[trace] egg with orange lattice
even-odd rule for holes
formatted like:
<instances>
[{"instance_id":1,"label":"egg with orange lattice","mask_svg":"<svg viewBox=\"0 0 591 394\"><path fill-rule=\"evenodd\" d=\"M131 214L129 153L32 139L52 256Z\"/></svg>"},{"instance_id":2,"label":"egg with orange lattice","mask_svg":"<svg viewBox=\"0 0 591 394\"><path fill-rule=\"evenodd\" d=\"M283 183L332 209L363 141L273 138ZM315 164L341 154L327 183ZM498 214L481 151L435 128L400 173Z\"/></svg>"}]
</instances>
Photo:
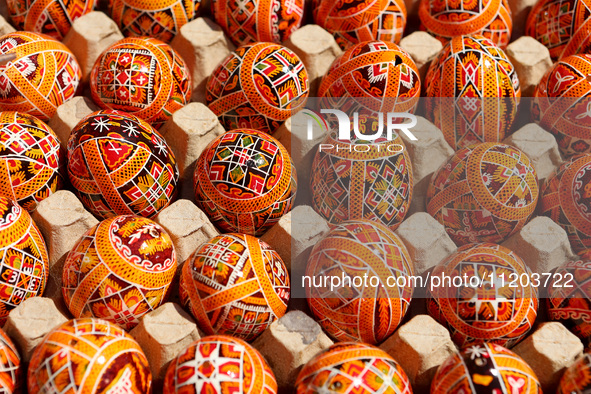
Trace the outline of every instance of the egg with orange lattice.
<instances>
[{"instance_id":1,"label":"egg with orange lattice","mask_svg":"<svg viewBox=\"0 0 591 394\"><path fill-rule=\"evenodd\" d=\"M18 351L14 344L4 331L0 329L0 391L7 394L18 393L21 386L23 386L21 379L22 374L21 361Z\"/></svg>"},{"instance_id":2,"label":"egg with orange lattice","mask_svg":"<svg viewBox=\"0 0 591 394\"><path fill-rule=\"evenodd\" d=\"M431 277L440 279L439 286L435 286L430 290L427 305L428 313L449 329L453 341L461 348L484 342L492 342L508 347L513 346L527 335L533 325L537 315L538 304L537 291L531 281L526 282L525 277L531 278L532 274L521 258L513 251L500 245L489 243L464 245L434 268ZM521 284L514 278L522 278Z\"/></svg>"},{"instance_id":3,"label":"egg with orange lattice","mask_svg":"<svg viewBox=\"0 0 591 394\"><path fill-rule=\"evenodd\" d=\"M57 112L57 107L74 96L81 78L81 72L80 67L73 53L62 43L45 35L31 32L17 31L0 37L0 54L15 54L16 58L0 65L0 111L15 111L35 116L44 121L49 120Z\"/></svg>"},{"instance_id":4,"label":"egg with orange lattice","mask_svg":"<svg viewBox=\"0 0 591 394\"><path fill-rule=\"evenodd\" d=\"M588 393L591 389L591 354L587 351L582 355L564 371L557 390L557 394L561 394Z\"/></svg>"},{"instance_id":5,"label":"egg with orange lattice","mask_svg":"<svg viewBox=\"0 0 591 394\"><path fill-rule=\"evenodd\" d=\"M228 130L247 128L272 133L294 113L303 108L308 96L309 88L308 74L303 63L293 51L281 45L267 42L259 42L241 46L221 62L208 79L206 87L206 98L208 107L218 116L221 123Z\"/></svg>"},{"instance_id":6,"label":"egg with orange lattice","mask_svg":"<svg viewBox=\"0 0 591 394\"><path fill-rule=\"evenodd\" d=\"M290 296L290 284L288 271L280 256L264 242L250 235L233 233L214 237L199 247L184 264L180 279L180 298L183 305L192 313L201 329L208 335L216 334L233 336L248 341L255 339L276 320L285 314Z\"/></svg>"},{"instance_id":7,"label":"egg with orange lattice","mask_svg":"<svg viewBox=\"0 0 591 394\"><path fill-rule=\"evenodd\" d=\"M431 63L426 75L424 83L426 96L426 117L440 129L449 145L455 150L482 142L501 142L510 132L516 116L521 94L520 84L514 67L505 53L490 40L479 34L469 36L456 36L449 41Z\"/></svg>"},{"instance_id":8,"label":"egg with orange lattice","mask_svg":"<svg viewBox=\"0 0 591 394\"><path fill-rule=\"evenodd\" d=\"M247 129L238 129L229 131L216 139L203 151L196 164L194 176L196 199L197 205L207 214L214 225L224 232L237 232L260 236L276 223L282 216L290 211L294 203L297 187L297 180L295 168L287 150L274 138L263 132Z\"/></svg>"}]
</instances>

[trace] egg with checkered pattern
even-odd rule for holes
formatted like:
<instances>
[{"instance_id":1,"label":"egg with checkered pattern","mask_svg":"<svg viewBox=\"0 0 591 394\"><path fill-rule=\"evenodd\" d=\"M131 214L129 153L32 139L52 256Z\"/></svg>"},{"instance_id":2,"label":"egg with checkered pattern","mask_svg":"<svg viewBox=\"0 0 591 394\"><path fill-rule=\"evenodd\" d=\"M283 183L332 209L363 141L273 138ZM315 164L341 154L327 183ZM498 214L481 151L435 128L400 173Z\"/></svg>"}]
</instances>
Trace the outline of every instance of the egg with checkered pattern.
<instances>
[{"instance_id":1,"label":"egg with checkered pattern","mask_svg":"<svg viewBox=\"0 0 591 394\"><path fill-rule=\"evenodd\" d=\"M92 113L81 120L72 130L68 143L68 174L72 185L81 201L89 211L99 218L106 218L118 215L131 214L147 217L152 217L166 207L176 196L179 173L174 154L163 137L146 122L130 114L121 111L103 110Z\"/></svg>"},{"instance_id":2,"label":"egg with checkered pattern","mask_svg":"<svg viewBox=\"0 0 591 394\"><path fill-rule=\"evenodd\" d=\"M87 231L78 241L66 258L62 275L62 292L65 304L75 318L86 317L100 318L116 324L128 330L137 325L141 317L159 307L165 300L176 271L176 255L174 246L170 237L164 228L147 218L129 215L123 215L104 220Z\"/></svg>"},{"instance_id":3,"label":"egg with checkered pattern","mask_svg":"<svg viewBox=\"0 0 591 394\"><path fill-rule=\"evenodd\" d=\"M309 83L307 71L302 61L293 51L281 45L267 42L259 42L241 46L223 60L212 73L206 84L206 102L211 111L215 113L226 130L241 129L252 129L272 133L294 113L304 108L309 92Z\"/></svg>"},{"instance_id":4,"label":"egg with checkered pattern","mask_svg":"<svg viewBox=\"0 0 591 394\"><path fill-rule=\"evenodd\" d=\"M231 233L214 237L199 247L183 265L179 288L181 302L195 318L200 328L208 335L228 335L248 341L255 339L276 320L285 314L290 297L290 288L289 273L279 254L258 238L244 234Z\"/></svg>"},{"instance_id":5,"label":"egg with checkered pattern","mask_svg":"<svg viewBox=\"0 0 591 394\"><path fill-rule=\"evenodd\" d=\"M247 129L230 130L216 139L202 152L195 165L194 179L196 203L208 216L212 223L223 232L237 232L260 236L280 220L282 216L290 211L294 203L297 187L297 178L295 168L287 150L274 138L263 132Z\"/></svg>"}]
</instances>

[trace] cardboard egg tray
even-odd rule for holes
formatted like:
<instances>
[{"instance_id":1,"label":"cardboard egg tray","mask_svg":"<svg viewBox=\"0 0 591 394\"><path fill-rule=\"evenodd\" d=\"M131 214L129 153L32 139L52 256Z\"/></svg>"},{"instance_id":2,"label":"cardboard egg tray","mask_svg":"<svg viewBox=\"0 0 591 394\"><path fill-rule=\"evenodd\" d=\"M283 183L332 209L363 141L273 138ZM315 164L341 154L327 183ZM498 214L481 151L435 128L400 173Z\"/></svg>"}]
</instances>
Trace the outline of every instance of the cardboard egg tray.
<instances>
[{"instance_id":1,"label":"cardboard egg tray","mask_svg":"<svg viewBox=\"0 0 591 394\"><path fill-rule=\"evenodd\" d=\"M215 116L204 103L205 82L219 62L235 48L207 13L208 5L201 3L202 16L186 25L171 44L188 64L193 76L193 102L176 112L160 131L176 154L181 175L179 199L161 212L155 220L169 232L175 245L179 263L184 262L197 246L219 233L193 201L192 175L195 162L206 145L225 131ZM48 332L71 317L62 300L61 279L65 257L83 233L98 223L72 192L63 189L42 201L32 216L46 239L50 263L49 281L44 296L28 299L11 312L3 330L18 344L24 362L28 361L34 348ZM402 135L411 158L414 175L414 193L409 214L395 232L404 242L419 274L425 274L457 249L442 226L425 211L425 196L430 177L453 153L438 128L420 116L413 131L418 138L415 142ZM292 298L288 312L252 343L271 365L281 392L290 392L301 367L319 352L328 348L333 342L312 318L304 298ZM380 346L400 363L411 380L416 393L426 392L437 367L456 350L448 331L426 313L424 296L414 298L408 314L396 332ZM148 357L157 388L171 359L202 335L191 316L181 309L175 290L170 301L146 316L130 333L140 344ZM583 352L583 343L559 323L548 321L541 301L537 321L529 336L512 349L532 366L544 389L552 392L565 369ZM330 229L326 221L311 208L309 199L304 196L297 199L297 206L261 238L280 254L289 269L305 261L311 249ZM565 231L546 216L536 216L503 244L518 253L530 268L548 272L574 257ZM552 63L546 48L530 37L522 36L526 17L534 1L511 0L514 28L512 41L506 51L518 73L524 97L529 95ZM64 42L75 54L81 66L85 83L96 58L107 47L123 37L115 24L103 13L96 11L77 19ZM342 52L330 34L309 21L284 43L298 54L308 69L313 97L321 79L334 59ZM505 141L526 153L532 161L541 182L563 162L554 136L537 125L526 120ZM408 24L401 46L410 53L423 77L430 62L442 47L439 42L418 29L418 0L407 0ZM293 134L291 118L273 135L290 151L299 173L299 185L308 184L313 156L319 141L306 141ZM48 124L56 133L64 146L72 128L85 116L98 109L86 91L63 104ZM5 5L3 0L0 6L0 34L15 30L8 24ZM291 224L294 217L305 218L305 223Z\"/></svg>"}]
</instances>

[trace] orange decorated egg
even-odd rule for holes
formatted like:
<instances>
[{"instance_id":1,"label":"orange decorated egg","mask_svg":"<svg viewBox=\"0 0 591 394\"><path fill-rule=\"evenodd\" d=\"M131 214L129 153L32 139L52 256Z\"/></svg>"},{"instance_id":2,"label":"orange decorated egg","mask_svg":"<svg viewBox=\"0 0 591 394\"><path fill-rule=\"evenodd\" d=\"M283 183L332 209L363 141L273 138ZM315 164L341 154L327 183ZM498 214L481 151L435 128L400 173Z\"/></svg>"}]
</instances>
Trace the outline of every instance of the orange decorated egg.
<instances>
[{"instance_id":1,"label":"orange decorated egg","mask_svg":"<svg viewBox=\"0 0 591 394\"><path fill-rule=\"evenodd\" d=\"M0 196L0 258L2 262L0 266L0 323L4 323L10 311L28 298L42 295L48 279L48 269L49 259L44 239L28 212L11 200Z\"/></svg>"},{"instance_id":2,"label":"orange decorated egg","mask_svg":"<svg viewBox=\"0 0 591 394\"><path fill-rule=\"evenodd\" d=\"M525 34L532 36L548 48L553 59L579 53L582 48L582 43L588 40L589 29L591 28L591 20L588 18L591 7L591 0L538 0L530 12L527 20Z\"/></svg>"},{"instance_id":3,"label":"orange decorated egg","mask_svg":"<svg viewBox=\"0 0 591 394\"><path fill-rule=\"evenodd\" d=\"M340 0L336 1L328 0L317 0L313 6L313 15L315 23L333 34L340 47L344 49L361 42L377 40L399 43L403 35L407 20L407 13L405 2L401 0L361 0L353 1Z\"/></svg>"},{"instance_id":4,"label":"orange decorated egg","mask_svg":"<svg viewBox=\"0 0 591 394\"><path fill-rule=\"evenodd\" d=\"M421 27L444 43L456 36L469 35L482 35L502 48L506 47L510 40L513 26L510 6L507 0L481 0L473 1L465 0L461 1L443 0L420 0L419 15Z\"/></svg>"},{"instance_id":5,"label":"orange decorated egg","mask_svg":"<svg viewBox=\"0 0 591 394\"><path fill-rule=\"evenodd\" d=\"M297 30L302 24L304 11L304 0L246 0L238 1L212 0L211 7L214 18L234 44L241 45L257 42L268 42L281 43L287 40L293 32Z\"/></svg>"},{"instance_id":6,"label":"orange decorated egg","mask_svg":"<svg viewBox=\"0 0 591 394\"><path fill-rule=\"evenodd\" d=\"M566 57L557 62L553 66L544 76L535 90L535 95L532 105L532 112L534 121L553 134L563 155L568 156L580 153L591 153L591 116L589 102L591 95L591 82L588 78L591 73L591 55L581 54Z\"/></svg>"},{"instance_id":7,"label":"orange decorated egg","mask_svg":"<svg viewBox=\"0 0 591 394\"><path fill-rule=\"evenodd\" d=\"M60 141L53 131L43 122L34 116L15 112L6 111L0 113L0 194L12 199L28 211L33 211L38 203L62 187L63 181L61 170L65 160L64 153L60 146Z\"/></svg>"},{"instance_id":8,"label":"orange decorated egg","mask_svg":"<svg viewBox=\"0 0 591 394\"><path fill-rule=\"evenodd\" d=\"M223 60L213 72L206 84L206 98L208 107L215 113L226 130L241 129L247 128L272 133L294 113L303 108L308 96L309 85L307 72L303 63L293 51L281 45L265 42L241 46Z\"/></svg>"},{"instance_id":9,"label":"orange decorated egg","mask_svg":"<svg viewBox=\"0 0 591 394\"><path fill-rule=\"evenodd\" d=\"M343 393L354 392L360 394L387 393L412 394L411 384L406 374L400 365L384 351L376 347L361 343L338 343L317 355L304 365L297 378L295 386L297 394L330 393Z\"/></svg>"},{"instance_id":10,"label":"orange decorated egg","mask_svg":"<svg viewBox=\"0 0 591 394\"><path fill-rule=\"evenodd\" d=\"M285 314L290 296L290 283L287 268L277 253L265 243L252 236L244 234L225 234L213 238L199 247L183 266L180 282L180 296L182 304L190 310L202 330L208 335L218 334L229 335L249 341L257 337L277 319Z\"/></svg>"},{"instance_id":11,"label":"orange decorated egg","mask_svg":"<svg viewBox=\"0 0 591 394\"><path fill-rule=\"evenodd\" d=\"M458 149L482 142L500 142L511 132L521 95L520 86L516 71L506 54L490 40L480 35L458 36L451 39L431 63L425 78L426 108L426 115L443 133L445 139L453 149Z\"/></svg>"},{"instance_id":12,"label":"orange decorated egg","mask_svg":"<svg viewBox=\"0 0 591 394\"><path fill-rule=\"evenodd\" d=\"M523 359L513 352L497 344L482 344L468 347L450 357L438 368L431 385L431 394L464 393L468 394L485 393L518 393L541 394L542 392L539 380L533 370Z\"/></svg>"},{"instance_id":13,"label":"orange decorated egg","mask_svg":"<svg viewBox=\"0 0 591 394\"><path fill-rule=\"evenodd\" d=\"M100 319L84 318L71 320L62 324L46 335L33 352L28 369L28 389L30 394L53 392L57 394L74 393L96 394L103 393L123 393L128 392L142 394L152 393L152 377L146 356L136 341L119 326Z\"/></svg>"},{"instance_id":14,"label":"orange decorated egg","mask_svg":"<svg viewBox=\"0 0 591 394\"><path fill-rule=\"evenodd\" d=\"M538 197L538 181L536 172L529 158L520 150L512 146L499 143L481 143L458 151L433 174L427 193L426 203L428 212L444 226L448 234L457 245L478 242L500 243L522 228L534 213Z\"/></svg>"},{"instance_id":15,"label":"orange decorated egg","mask_svg":"<svg viewBox=\"0 0 591 394\"><path fill-rule=\"evenodd\" d=\"M134 214L146 217L154 216L163 209L175 198L179 176L175 156L163 137L146 122L128 113L109 110L93 112L81 120L72 131L68 143L68 172L69 178L80 199L88 210L98 217L103 218L126 214Z\"/></svg>"},{"instance_id":16,"label":"orange decorated egg","mask_svg":"<svg viewBox=\"0 0 591 394\"><path fill-rule=\"evenodd\" d=\"M582 394L591 391L591 353L584 353L577 360L566 369L558 385L557 394Z\"/></svg>"},{"instance_id":17,"label":"orange decorated egg","mask_svg":"<svg viewBox=\"0 0 591 394\"><path fill-rule=\"evenodd\" d=\"M548 216L566 231L571 246L574 252L578 253L591 248L591 154L582 154L573 156L562 164L557 171L544 180L541 186L540 206L539 213Z\"/></svg>"},{"instance_id":18,"label":"orange decorated egg","mask_svg":"<svg viewBox=\"0 0 591 394\"><path fill-rule=\"evenodd\" d=\"M17 55L15 59L0 65L0 111L14 111L35 116L45 122L57 112L57 107L74 96L81 78L81 72L78 62L70 50L60 42L45 35L31 32L18 31L0 37L0 54L12 54Z\"/></svg>"},{"instance_id":19,"label":"orange decorated egg","mask_svg":"<svg viewBox=\"0 0 591 394\"><path fill-rule=\"evenodd\" d=\"M285 214L290 211L294 203L297 187L297 178L295 168L287 150L274 138L260 131L245 129L238 129L227 132L212 142L201 154L196 163L194 177L197 204L217 227L224 232L236 232L259 236L263 234Z\"/></svg>"},{"instance_id":20,"label":"orange decorated egg","mask_svg":"<svg viewBox=\"0 0 591 394\"><path fill-rule=\"evenodd\" d=\"M58 40L62 40L69 31L74 21L78 18L94 10L95 0L6 0L9 15L13 25L19 30L23 30L46 34Z\"/></svg>"},{"instance_id":21,"label":"orange decorated egg","mask_svg":"<svg viewBox=\"0 0 591 394\"><path fill-rule=\"evenodd\" d=\"M428 313L450 330L452 339L460 348L484 342L493 342L507 347L511 347L525 337L532 327L536 318L538 306L537 289L530 270L514 252L500 245L483 243L464 245L434 268L431 275L432 285L427 303Z\"/></svg>"},{"instance_id":22,"label":"orange decorated egg","mask_svg":"<svg viewBox=\"0 0 591 394\"><path fill-rule=\"evenodd\" d=\"M21 374L22 376L21 360L17 349L11 340L4 331L0 329L0 391L7 394L18 393L21 386Z\"/></svg>"},{"instance_id":23,"label":"orange decorated egg","mask_svg":"<svg viewBox=\"0 0 591 394\"><path fill-rule=\"evenodd\" d=\"M169 42L180 32L180 28L197 17L197 13L201 0L179 0L157 1L127 0L111 0L110 9L110 15L125 36L143 36L152 37L165 42Z\"/></svg>"},{"instance_id":24,"label":"orange decorated egg","mask_svg":"<svg viewBox=\"0 0 591 394\"><path fill-rule=\"evenodd\" d=\"M163 392L168 393L198 394L204 392L204 389L209 389L211 393L222 394L242 393L263 394L277 394L277 385L274 375L266 361L256 349L244 341L233 337L222 335L205 336L194 342L169 363L165 378Z\"/></svg>"},{"instance_id":25,"label":"orange decorated egg","mask_svg":"<svg viewBox=\"0 0 591 394\"><path fill-rule=\"evenodd\" d=\"M102 108L125 111L138 117L148 122L157 130L177 110L190 102L192 92L191 75L184 61L170 45L151 37L130 37L119 41L110 46L98 57L91 72L90 79L91 96L94 102Z\"/></svg>"},{"instance_id":26,"label":"orange decorated egg","mask_svg":"<svg viewBox=\"0 0 591 394\"><path fill-rule=\"evenodd\" d=\"M377 112L413 112L416 106L421 92L421 83L418 70L410 55L396 44L384 41L368 41L354 45L334 60L328 72L322 79L318 92L321 108L338 109L353 116L354 111L366 115L375 116Z\"/></svg>"},{"instance_id":27,"label":"orange decorated egg","mask_svg":"<svg viewBox=\"0 0 591 394\"><path fill-rule=\"evenodd\" d=\"M174 246L170 237L162 227L149 219L128 215L106 219L86 232L68 255L64 264L62 280L62 293L66 305L74 317L90 317L101 318L117 324L126 329L130 329L137 325L142 316L154 310L164 302L176 271L176 256Z\"/></svg>"},{"instance_id":28,"label":"orange decorated egg","mask_svg":"<svg viewBox=\"0 0 591 394\"><path fill-rule=\"evenodd\" d=\"M413 293L414 285L410 278L414 273L413 264L403 241L387 227L377 222L361 220L353 220L344 222L336 226L319 242L314 247L309 258L304 278L312 278L311 283L306 284L306 294L309 307L316 318L325 331L338 341L353 341L378 344L393 334L407 312ZM351 277L351 283L343 282L337 285L332 281L326 283L321 279L326 276L333 278Z\"/></svg>"}]
</instances>

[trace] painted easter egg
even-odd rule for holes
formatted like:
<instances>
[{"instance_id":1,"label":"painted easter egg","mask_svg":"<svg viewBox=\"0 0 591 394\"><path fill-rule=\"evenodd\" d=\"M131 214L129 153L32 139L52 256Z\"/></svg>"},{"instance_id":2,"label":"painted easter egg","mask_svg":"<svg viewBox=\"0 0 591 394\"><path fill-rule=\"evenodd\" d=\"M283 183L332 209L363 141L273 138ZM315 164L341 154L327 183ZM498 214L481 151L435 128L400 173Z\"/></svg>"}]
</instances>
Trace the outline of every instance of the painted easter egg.
<instances>
[{"instance_id":1,"label":"painted easter egg","mask_svg":"<svg viewBox=\"0 0 591 394\"><path fill-rule=\"evenodd\" d=\"M558 385L557 394L583 394L591 392L591 354L587 353L582 354L575 362L566 369Z\"/></svg>"}]
</instances>

